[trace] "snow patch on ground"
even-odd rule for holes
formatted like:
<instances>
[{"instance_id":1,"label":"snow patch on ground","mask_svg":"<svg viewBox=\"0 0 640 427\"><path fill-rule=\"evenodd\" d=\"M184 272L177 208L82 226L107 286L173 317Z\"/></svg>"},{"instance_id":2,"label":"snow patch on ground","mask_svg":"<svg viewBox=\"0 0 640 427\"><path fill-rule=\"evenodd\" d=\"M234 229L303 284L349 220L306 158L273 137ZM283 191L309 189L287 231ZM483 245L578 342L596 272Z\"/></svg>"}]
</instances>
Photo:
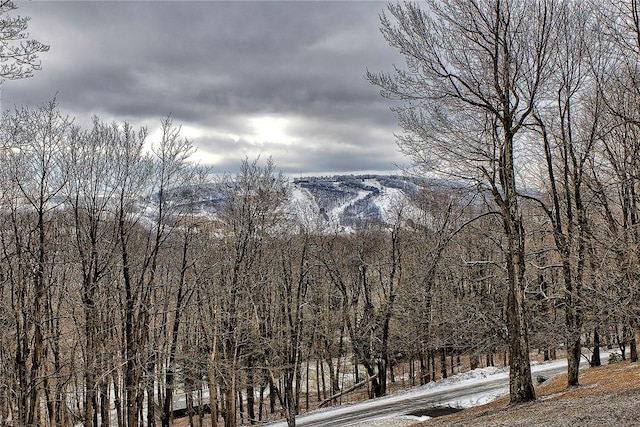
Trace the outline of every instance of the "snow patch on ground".
<instances>
[{"instance_id":1,"label":"snow patch on ground","mask_svg":"<svg viewBox=\"0 0 640 427\"><path fill-rule=\"evenodd\" d=\"M509 369L493 367L487 367L485 368L480 368L462 373L460 373L438 381L428 383L422 387L427 388L440 388L452 384L456 384L464 381L477 380L481 380L486 378L489 376L507 372Z\"/></svg>"}]
</instances>

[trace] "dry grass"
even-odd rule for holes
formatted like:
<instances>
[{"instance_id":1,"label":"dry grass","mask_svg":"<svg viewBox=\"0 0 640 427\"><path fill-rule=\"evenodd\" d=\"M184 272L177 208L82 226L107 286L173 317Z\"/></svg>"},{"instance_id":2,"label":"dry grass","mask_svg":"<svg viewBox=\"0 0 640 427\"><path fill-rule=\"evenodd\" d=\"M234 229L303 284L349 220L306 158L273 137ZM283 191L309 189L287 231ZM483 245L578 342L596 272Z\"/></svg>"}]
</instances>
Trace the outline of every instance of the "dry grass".
<instances>
[{"instance_id":1,"label":"dry grass","mask_svg":"<svg viewBox=\"0 0 640 427\"><path fill-rule=\"evenodd\" d=\"M640 425L640 368L637 363L625 362L611 365L587 369L580 372L580 387L566 388L567 374L555 376L535 389L538 397L536 401L518 405L510 405L507 396L486 405L470 408L454 414L434 419L414 425L414 427L443 426L555 426L609 425L619 427Z\"/></svg>"}]
</instances>

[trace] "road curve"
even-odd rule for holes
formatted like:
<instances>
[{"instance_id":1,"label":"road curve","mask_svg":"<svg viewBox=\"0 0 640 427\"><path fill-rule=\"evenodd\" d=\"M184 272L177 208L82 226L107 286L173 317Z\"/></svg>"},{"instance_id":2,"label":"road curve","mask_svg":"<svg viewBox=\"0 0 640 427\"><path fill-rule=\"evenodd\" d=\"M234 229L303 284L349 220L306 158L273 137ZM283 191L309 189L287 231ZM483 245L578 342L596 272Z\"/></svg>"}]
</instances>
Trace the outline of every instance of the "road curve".
<instances>
[{"instance_id":1,"label":"road curve","mask_svg":"<svg viewBox=\"0 0 640 427\"><path fill-rule=\"evenodd\" d=\"M459 401L472 401L491 396L496 397L508 394L508 372L501 372L487 377L482 380L475 379L465 380L442 387L435 386L431 383L412 390L373 400L322 410L315 411L296 417L296 426L305 427L342 427L358 423L364 423L382 418L400 417L412 414L423 414L432 409L446 407L456 407ZM566 360L553 361L532 366L532 375L536 378L541 376L548 377L566 371ZM283 427L287 425L285 421L265 425L273 427Z\"/></svg>"}]
</instances>

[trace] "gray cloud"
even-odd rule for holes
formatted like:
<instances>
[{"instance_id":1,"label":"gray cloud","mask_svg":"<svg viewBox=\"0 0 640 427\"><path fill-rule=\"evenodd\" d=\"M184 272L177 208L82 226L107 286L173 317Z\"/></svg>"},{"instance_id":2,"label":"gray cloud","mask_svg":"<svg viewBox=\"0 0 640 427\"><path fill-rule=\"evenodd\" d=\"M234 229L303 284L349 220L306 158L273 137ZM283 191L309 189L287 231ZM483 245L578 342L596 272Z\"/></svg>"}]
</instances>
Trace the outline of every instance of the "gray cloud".
<instances>
[{"instance_id":1,"label":"gray cloud","mask_svg":"<svg viewBox=\"0 0 640 427\"><path fill-rule=\"evenodd\" d=\"M28 81L8 81L3 88L3 106L39 104L57 94L61 107L85 124L93 113L102 118L157 126L161 118L171 114L175 121L192 130L194 143L200 149L203 162L214 162L217 170L233 170L244 156L271 155L283 171L293 173L323 172L396 171L394 164L404 161L397 153L393 135L397 129L388 104L364 78L365 70L388 70L401 59L386 43L379 32L378 14L385 8L385 2L187 2L36 2L20 3L19 14L31 16L30 35L52 46L50 52L42 56L43 70ZM278 122L283 119L282 129L269 131L269 120ZM287 141L269 141L279 135Z\"/></svg>"}]
</instances>

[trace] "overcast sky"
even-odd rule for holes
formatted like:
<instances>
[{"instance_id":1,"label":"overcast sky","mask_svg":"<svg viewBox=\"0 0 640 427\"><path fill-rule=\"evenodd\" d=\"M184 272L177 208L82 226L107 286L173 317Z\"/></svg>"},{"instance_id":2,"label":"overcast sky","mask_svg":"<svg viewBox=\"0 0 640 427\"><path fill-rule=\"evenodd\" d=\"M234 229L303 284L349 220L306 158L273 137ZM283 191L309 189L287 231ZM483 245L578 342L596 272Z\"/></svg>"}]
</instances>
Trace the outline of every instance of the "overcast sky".
<instances>
[{"instance_id":1,"label":"overcast sky","mask_svg":"<svg viewBox=\"0 0 640 427\"><path fill-rule=\"evenodd\" d=\"M41 55L42 70L29 80L5 82L2 89L2 107L36 106L56 96L62 109L86 126L94 114L102 119L147 126L155 138L161 120L170 114L198 148L197 161L214 165L217 172L233 172L245 156L251 158L272 156L278 168L290 175L330 173L395 172L407 161L398 153L393 132L399 132L388 102L364 78L366 71L391 71L393 64L402 65L402 58L386 43L379 30L379 14L387 7L383 1L225 1L123 1L34 1L18 3L17 14L31 16L30 36L50 45L50 52Z\"/></svg>"}]
</instances>

